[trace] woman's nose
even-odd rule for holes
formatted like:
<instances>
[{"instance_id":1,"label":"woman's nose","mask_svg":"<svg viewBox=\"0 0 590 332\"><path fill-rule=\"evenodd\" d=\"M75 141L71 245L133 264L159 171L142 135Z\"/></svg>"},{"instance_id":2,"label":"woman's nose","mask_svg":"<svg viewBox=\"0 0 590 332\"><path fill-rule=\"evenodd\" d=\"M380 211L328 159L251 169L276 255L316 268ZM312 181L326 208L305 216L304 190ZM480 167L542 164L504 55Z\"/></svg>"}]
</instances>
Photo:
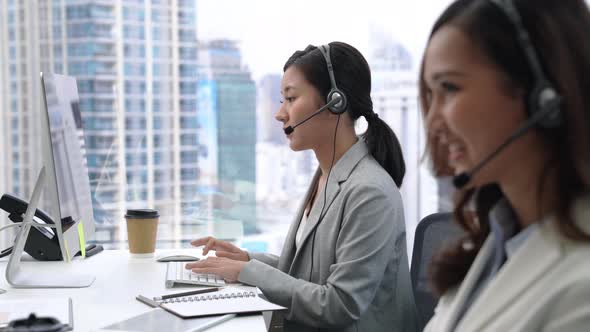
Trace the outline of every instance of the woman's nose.
<instances>
[{"instance_id":1,"label":"woman's nose","mask_svg":"<svg viewBox=\"0 0 590 332\"><path fill-rule=\"evenodd\" d=\"M286 123L288 119L287 117L287 113L284 108L284 104L281 104L279 108L279 109L275 115L275 119L280 122Z\"/></svg>"},{"instance_id":2,"label":"woman's nose","mask_svg":"<svg viewBox=\"0 0 590 332\"><path fill-rule=\"evenodd\" d=\"M448 129L446 125L445 120L438 110L434 107L430 107L427 114L425 121L425 125L427 132L430 137L435 137L446 142L448 134L447 136Z\"/></svg>"}]
</instances>

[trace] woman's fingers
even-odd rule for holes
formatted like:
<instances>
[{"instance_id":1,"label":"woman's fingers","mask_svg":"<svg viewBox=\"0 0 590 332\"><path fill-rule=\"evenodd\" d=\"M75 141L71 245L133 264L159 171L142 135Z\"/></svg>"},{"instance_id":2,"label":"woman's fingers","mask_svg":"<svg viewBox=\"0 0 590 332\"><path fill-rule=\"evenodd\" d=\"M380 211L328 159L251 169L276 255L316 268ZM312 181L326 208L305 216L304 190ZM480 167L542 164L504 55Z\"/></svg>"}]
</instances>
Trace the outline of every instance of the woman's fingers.
<instances>
[{"instance_id":1,"label":"woman's fingers","mask_svg":"<svg viewBox=\"0 0 590 332\"><path fill-rule=\"evenodd\" d=\"M223 268L216 267L218 268L212 267L207 267L203 268L194 268L190 270L194 273L203 274L212 274L219 275L223 277Z\"/></svg>"},{"instance_id":2,"label":"woman's fingers","mask_svg":"<svg viewBox=\"0 0 590 332\"><path fill-rule=\"evenodd\" d=\"M241 270L241 266L240 263L227 258L214 257L210 257L205 260L199 261L200 262L189 263L185 265L185 268L190 270L194 273L205 274L214 274L220 276L226 280L231 282L236 281Z\"/></svg>"},{"instance_id":3,"label":"woman's fingers","mask_svg":"<svg viewBox=\"0 0 590 332\"><path fill-rule=\"evenodd\" d=\"M185 266L186 269L202 268L217 267L222 266L224 260L227 260L227 258L211 257L206 258L208 259L201 260L196 262L188 263Z\"/></svg>"},{"instance_id":4,"label":"woman's fingers","mask_svg":"<svg viewBox=\"0 0 590 332\"><path fill-rule=\"evenodd\" d=\"M234 245L230 243L225 241L217 240L216 243L217 249L215 250L224 250L229 252L238 253L242 251L237 247Z\"/></svg>"},{"instance_id":5,"label":"woman's fingers","mask_svg":"<svg viewBox=\"0 0 590 332\"><path fill-rule=\"evenodd\" d=\"M228 242L216 239L213 237L206 237L204 238L200 238L191 242L191 246L192 245L196 247L201 246L205 246L203 249L203 255L205 255L211 250L219 251L222 250L235 253L241 253L240 249Z\"/></svg>"},{"instance_id":6,"label":"woman's fingers","mask_svg":"<svg viewBox=\"0 0 590 332\"><path fill-rule=\"evenodd\" d=\"M191 245L196 247L204 245L208 242L211 237L205 237L201 238L191 241Z\"/></svg>"},{"instance_id":7,"label":"woman's fingers","mask_svg":"<svg viewBox=\"0 0 590 332\"><path fill-rule=\"evenodd\" d=\"M216 240L215 238L209 237L209 239L206 244L204 248L202 253L203 255L207 255L210 250L215 250L215 246Z\"/></svg>"},{"instance_id":8,"label":"woman's fingers","mask_svg":"<svg viewBox=\"0 0 590 332\"><path fill-rule=\"evenodd\" d=\"M235 260L239 260L243 261L244 260L244 256L241 252L239 253L234 253L226 251L217 251L215 255L218 257L228 258L231 259Z\"/></svg>"}]
</instances>

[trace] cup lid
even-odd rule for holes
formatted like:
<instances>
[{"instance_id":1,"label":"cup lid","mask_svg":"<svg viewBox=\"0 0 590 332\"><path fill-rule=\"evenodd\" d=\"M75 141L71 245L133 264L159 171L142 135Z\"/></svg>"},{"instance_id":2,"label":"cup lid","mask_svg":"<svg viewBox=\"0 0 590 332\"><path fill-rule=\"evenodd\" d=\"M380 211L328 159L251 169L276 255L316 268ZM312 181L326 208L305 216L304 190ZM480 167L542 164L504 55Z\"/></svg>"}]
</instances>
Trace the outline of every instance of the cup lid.
<instances>
[{"instance_id":1,"label":"cup lid","mask_svg":"<svg viewBox=\"0 0 590 332\"><path fill-rule=\"evenodd\" d=\"M149 209L128 209L125 218L132 219L140 219L155 218L159 217L159 214L157 210Z\"/></svg>"}]
</instances>

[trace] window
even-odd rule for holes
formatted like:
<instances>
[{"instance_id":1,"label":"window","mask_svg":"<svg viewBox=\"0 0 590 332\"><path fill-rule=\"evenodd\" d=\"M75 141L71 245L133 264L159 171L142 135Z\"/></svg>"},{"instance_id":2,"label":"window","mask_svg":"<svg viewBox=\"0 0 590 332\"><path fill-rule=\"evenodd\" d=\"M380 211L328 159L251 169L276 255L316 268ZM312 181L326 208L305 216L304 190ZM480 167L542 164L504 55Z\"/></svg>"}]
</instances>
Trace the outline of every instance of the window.
<instances>
[{"instance_id":1,"label":"window","mask_svg":"<svg viewBox=\"0 0 590 332\"><path fill-rule=\"evenodd\" d=\"M145 82L138 81L140 82L132 81L125 81L125 93L128 94L144 94L146 91Z\"/></svg>"},{"instance_id":2,"label":"window","mask_svg":"<svg viewBox=\"0 0 590 332\"><path fill-rule=\"evenodd\" d=\"M94 81L86 80L79 80L77 83L79 93L90 93L94 91L93 82Z\"/></svg>"},{"instance_id":3,"label":"window","mask_svg":"<svg viewBox=\"0 0 590 332\"><path fill-rule=\"evenodd\" d=\"M130 25L125 25L124 28L124 38L129 39L135 39L144 40L145 38L144 30L142 26Z\"/></svg>"},{"instance_id":4,"label":"window","mask_svg":"<svg viewBox=\"0 0 590 332\"><path fill-rule=\"evenodd\" d=\"M181 28L178 33L178 37L180 41L184 41L188 42L197 40L196 39L196 36L194 30L190 29L183 29Z\"/></svg>"},{"instance_id":5,"label":"window","mask_svg":"<svg viewBox=\"0 0 590 332\"><path fill-rule=\"evenodd\" d=\"M125 101L125 111L128 113L141 113L145 112L146 107L145 106L145 100L142 98L135 98L128 97Z\"/></svg>"},{"instance_id":6,"label":"window","mask_svg":"<svg viewBox=\"0 0 590 332\"><path fill-rule=\"evenodd\" d=\"M198 119L194 116L181 116L180 123L181 121L181 129L194 129L198 128Z\"/></svg>"},{"instance_id":7,"label":"window","mask_svg":"<svg viewBox=\"0 0 590 332\"><path fill-rule=\"evenodd\" d=\"M179 54L181 59L192 60L196 60L197 58L197 49L194 47L180 47L179 50Z\"/></svg>"},{"instance_id":8,"label":"window","mask_svg":"<svg viewBox=\"0 0 590 332\"><path fill-rule=\"evenodd\" d=\"M142 63L131 63L127 62L124 66L124 74L128 76L144 76L145 74L145 65Z\"/></svg>"},{"instance_id":9,"label":"window","mask_svg":"<svg viewBox=\"0 0 590 332\"><path fill-rule=\"evenodd\" d=\"M195 99L187 100L189 99L184 99L180 101L180 110L183 112L194 112L196 109L197 111L197 100Z\"/></svg>"},{"instance_id":10,"label":"window","mask_svg":"<svg viewBox=\"0 0 590 332\"><path fill-rule=\"evenodd\" d=\"M145 130L146 126L146 122L145 118L127 118L125 121L125 129L130 130Z\"/></svg>"},{"instance_id":11,"label":"window","mask_svg":"<svg viewBox=\"0 0 590 332\"><path fill-rule=\"evenodd\" d=\"M141 44L125 44L124 49L124 53L126 58L131 58L135 57L140 58L145 58L145 47Z\"/></svg>"},{"instance_id":12,"label":"window","mask_svg":"<svg viewBox=\"0 0 590 332\"><path fill-rule=\"evenodd\" d=\"M328 9L338 5L343 11L343 19L333 23L333 30L360 41L355 45L367 59L372 71L373 107L403 141L407 173L402 191L411 246L412 224L435 209L437 202L436 184L419 163L424 142L422 126L417 103L416 74L429 26L449 0L423 7L417 16L404 1L371 2L362 16L332 0L320 1L316 5L327 10L308 11L291 6L289 16L306 17L306 24L297 28L297 40L276 42L274 35L289 36L292 25L275 23L287 9L285 4L260 8L247 1L236 1L231 9L244 14L232 20L220 20L223 2L145 0L105 1L53 1L46 11L52 10L52 22L42 25L47 31L32 32L33 27L20 24L26 14L20 1L8 0L4 13L7 23L5 40L8 108L11 131L0 144L19 144L19 149L12 156L12 161L21 171L0 169L0 188L12 188L3 180L13 177L16 189L30 186L31 179L23 171L30 165L40 164L34 134L19 132L39 127L31 115L34 108L30 94L37 83L31 83L31 70L38 66L22 60L42 49L39 68L52 70L77 77L88 165L97 222L123 228L119 207L131 202L144 207L153 197L153 206L162 207L162 224L175 238L158 246L183 246L196 233L183 231L191 219L213 224L216 219L241 222L243 233L222 235L249 249L255 235L271 252L278 253L283 239L267 231L283 227L284 234L317 166L313 152L290 152L279 122L272 118L279 107L282 66L289 55L318 39L317 32ZM125 245L120 232L96 234L111 248ZM40 35L52 32L36 46L24 40L32 35ZM399 19L407 16L419 18L411 21Z\"/></svg>"},{"instance_id":13,"label":"window","mask_svg":"<svg viewBox=\"0 0 590 332\"><path fill-rule=\"evenodd\" d=\"M181 163L185 164L188 163L196 163L198 158L197 154L195 152L191 151L185 151L181 152Z\"/></svg>"},{"instance_id":14,"label":"window","mask_svg":"<svg viewBox=\"0 0 590 332\"><path fill-rule=\"evenodd\" d=\"M197 91L197 82L180 82L180 92L181 94L196 95Z\"/></svg>"},{"instance_id":15,"label":"window","mask_svg":"<svg viewBox=\"0 0 590 332\"><path fill-rule=\"evenodd\" d=\"M114 7L111 6L94 4L95 5L90 5L88 11L88 16L92 18L114 18Z\"/></svg>"},{"instance_id":16,"label":"window","mask_svg":"<svg viewBox=\"0 0 590 332\"><path fill-rule=\"evenodd\" d=\"M197 75L197 66L195 65L191 65L181 64L179 70L181 78L182 77L196 77Z\"/></svg>"},{"instance_id":17,"label":"window","mask_svg":"<svg viewBox=\"0 0 590 332\"><path fill-rule=\"evenodd\" d=\"M70 20L80 19L89 17L89 7L85 5L68 5L66 11L66 17Z\"/></svg>"},{"instance_id":18,"label":"window","mask_svg":"<svg viewBox=\"0 0 590 332\"><path fill-rule=\"evenodd\" d=\"M126 21L143 21L145 16L145 13L143 9L144 8L130 7L125 6L124 8L123 6L123 16Z\"/></svg>"}]
</instances>

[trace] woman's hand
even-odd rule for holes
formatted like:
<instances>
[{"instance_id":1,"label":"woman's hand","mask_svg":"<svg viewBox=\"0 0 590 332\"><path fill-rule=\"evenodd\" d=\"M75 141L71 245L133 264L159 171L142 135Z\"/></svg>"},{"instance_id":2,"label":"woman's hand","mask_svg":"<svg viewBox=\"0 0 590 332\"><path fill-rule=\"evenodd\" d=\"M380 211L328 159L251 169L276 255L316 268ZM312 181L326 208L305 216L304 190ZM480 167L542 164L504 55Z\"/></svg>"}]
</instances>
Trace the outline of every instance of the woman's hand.
<instances>
[{"instance_id":1,"label":"woman's hand","mask_svg":"<svg viewBox=\"0 0 590 332\"><path fill-rule=\"evenodd\" d=\"M185 268L191 270L196 273L205 274L214 274L219 276L230 282L236 282L241 271L247 263L243 261L230 259L223 257L208 257L207 259L192 263L185 264Z\"/></svg>"},{"instance_id":2,"label":"woman's hand","mask_svg":"<svg viewBox=\"0 0 590 332\"><path fill-rule=\"evenodd\" d=\"M234 260L246 262L250 260L247 252L240 249L232 244L228 242L216 239L212 237L206 237L204 238L200 238L192 241L191 244L196 247L205 245L204 246L202 254L205 255L211 250L216 250L216 257L221 257L228 258Z\"/></svg>"}]
</instances>

